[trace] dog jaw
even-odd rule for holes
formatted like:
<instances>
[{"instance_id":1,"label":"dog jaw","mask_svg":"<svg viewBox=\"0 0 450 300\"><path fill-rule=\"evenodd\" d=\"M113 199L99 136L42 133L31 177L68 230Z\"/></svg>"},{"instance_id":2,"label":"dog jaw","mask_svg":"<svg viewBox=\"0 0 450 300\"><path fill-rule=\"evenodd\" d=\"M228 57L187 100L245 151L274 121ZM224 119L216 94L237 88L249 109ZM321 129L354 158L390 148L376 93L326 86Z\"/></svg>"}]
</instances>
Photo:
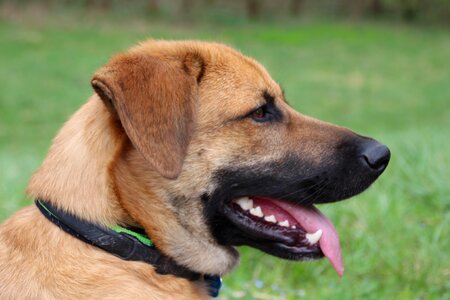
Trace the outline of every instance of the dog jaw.
<instances>
[{"instance_id":1,"label":"dog jaw","mask_svg":"<svg viewBox=\"0 0 450 300\"><path fill-rule=\"evenodd\" d=\"M113 180L116 186L115 190L120 191L117 195L120 205L127 213L134 220L144 228L159 249L178 263L194 271L201 273L222 275L230 272L238 262L239 256L234 247L230 246L219 245L210 232L208 226L205 224L200 196L192 196L199 194L198 187L206 186L205 178L190 181L190 185L186 187L187 177L193 178L189 173L183 172L177 180L169 180L162 177L148 165L142 155L132 147L127 147L115 164ZM185 195L191 193L190 197Z\"/></svg>"},{"instance_id":2,"label":"dog jaw","mask_svg":"<svg viewBox=\"0 0 450 300\"><path fill-rule=\"evenodd\" d=\"M239 254L234 247L218 245L216 242L211 240L207 241L198 240L197 236L187 235L185 231L183 234L180 234L166 246L167 252L171 257L176 257L176 261L192 270L202 273L207 274L223 275L230 272L238 263L239 259ZM191 255L194 253L198 253L200 255Z\"/></svg>"}]
</instances>

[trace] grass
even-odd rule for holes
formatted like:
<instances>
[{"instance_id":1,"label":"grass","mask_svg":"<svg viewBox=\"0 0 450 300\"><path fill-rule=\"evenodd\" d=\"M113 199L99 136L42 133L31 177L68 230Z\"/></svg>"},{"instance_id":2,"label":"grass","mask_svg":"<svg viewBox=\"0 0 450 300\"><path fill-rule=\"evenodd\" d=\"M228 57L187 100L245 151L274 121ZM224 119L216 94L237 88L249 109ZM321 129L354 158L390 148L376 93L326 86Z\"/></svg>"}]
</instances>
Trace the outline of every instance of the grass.
<instances>
[{"instance_id":1,"label":"grass","mask_svg":"<svg viewBox=\"0 0 450 300\"><path fill-rule=\"evenodd\" d=\"M103 17L91 18L68 14L20 20L20 16L0 19L0 221L30 202L22 193L30 176L43 159L52 138L63 123L85 100L92 92L89 84L90 76L113 54L149 37L218 40L232 45L265 64L275 79L281 83L292 106L305 113L349 128L387 143L394 154L389 168L370 190L352 200L332 205L321 206L321 210L332 219L340 233L347 274L340 280L327 261L292 263L273 258L252 249L243 248L240 267L224 278L223 299L449 299L450 291L449 229L450 225L450 41L449 30L441 28L418 28L395 25L366 23L324 22L274 24L254 23L236 25L228 24L171 24L124 20L113 21Z\"/></svg>"}]
</instances>

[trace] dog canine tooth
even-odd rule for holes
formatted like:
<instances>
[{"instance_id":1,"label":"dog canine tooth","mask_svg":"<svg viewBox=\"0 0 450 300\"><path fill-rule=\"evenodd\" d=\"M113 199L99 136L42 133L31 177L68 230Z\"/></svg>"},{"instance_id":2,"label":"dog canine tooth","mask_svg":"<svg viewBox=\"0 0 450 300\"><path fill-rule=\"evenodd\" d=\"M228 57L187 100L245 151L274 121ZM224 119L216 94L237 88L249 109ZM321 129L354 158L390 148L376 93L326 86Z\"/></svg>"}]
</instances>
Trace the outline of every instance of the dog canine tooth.
<instances>
[{"instance_id":1,"label":"dog canine tooth","mask_svg":"<svg viewBox=\"0 0 450 300\"><path fill-rule=\"evenodd\" d=\"M251 214L255 216L260 217L260 218L264 216L263 212L262 211L260 206L255 207L257 208L251 208L250 210L250 214Z\"/></svg>"},{"instance_id":2,"label":"dog canine tooth","mask_svg":"<svg viewBox=\"0 0 450 300\"><path fill-rule=\"evenodd\" d=\"M234 201L236 203L245 211L247 211L253 208L253 200L247 197L242 197Z\"/></svg>"},{"instance_id":3,"label":"dog canine tooth","mask_svg":"<svg viewBox=\"0 0 450 300\"><path fill-rule=\"evenodd\" d=\"M274 215L269 215L271 216L266 216L265 215L264 220L271 223L277 223L277 221Z\"/></svg>"},{"instance_id":4,"label":"dog canine tooth","mask_svg":"<svg viewBox=\"0 0 450 300\"><path fill-rule=\"evenodd\" d=\"M281 222L278 222L278 225L284 227L289 227L289 221L287 220L285 220Z\"/></svg>"},{"instance_id":5,"label":"dog canine tooth","mask_svg":"<svg viewBox=\"0 0 450 300\"><path fill-rule=\"evenodd\" d=\"M309 242L312 245L316 244L320 239L322 235L322 230L320 229L313 233L312 234L308 233L306 234L306 238Z\"/></svg>"},{"instance_id":6,"label":"dog canine tooth","mask_svg":"<svg viewBox=\"0 0 450 300\"><path fill-rule=\"evenodd\" d=\"M296 226L294 225L291 226L292 229L296 229Z\"/></svg>"}]
</instances>

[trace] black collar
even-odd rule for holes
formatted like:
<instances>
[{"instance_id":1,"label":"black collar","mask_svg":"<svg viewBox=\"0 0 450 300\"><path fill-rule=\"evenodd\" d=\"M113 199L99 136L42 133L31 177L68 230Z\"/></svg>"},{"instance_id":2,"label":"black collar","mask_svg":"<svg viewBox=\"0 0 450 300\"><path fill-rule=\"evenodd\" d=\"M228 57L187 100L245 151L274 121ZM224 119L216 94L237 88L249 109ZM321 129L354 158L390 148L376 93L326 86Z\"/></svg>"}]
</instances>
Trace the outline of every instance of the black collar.
<instances>
[{"instance_id":1,"label":"black collar","mask_svg":"<svg viewBox=\"0 0 450 300\"><path fill-rule=\"evenodd\" d=\"M172 259L166 256L160 252L142 230L134 228L129 229L120 227L113 230L109 228L99 226L88 222L68 213L61 211L48 202L39 199L35 201L36 205L46 218L71 235L87 243L100 248L122 259L132 261L141 261L152 265L158 274L165 275L169 274L180 277L193 281L204 279L209 289L210 296L215 297L218 295L221 285L221 276L201 274L190 270L185 267L179 265Z\"/></svg>"}]
</instances>

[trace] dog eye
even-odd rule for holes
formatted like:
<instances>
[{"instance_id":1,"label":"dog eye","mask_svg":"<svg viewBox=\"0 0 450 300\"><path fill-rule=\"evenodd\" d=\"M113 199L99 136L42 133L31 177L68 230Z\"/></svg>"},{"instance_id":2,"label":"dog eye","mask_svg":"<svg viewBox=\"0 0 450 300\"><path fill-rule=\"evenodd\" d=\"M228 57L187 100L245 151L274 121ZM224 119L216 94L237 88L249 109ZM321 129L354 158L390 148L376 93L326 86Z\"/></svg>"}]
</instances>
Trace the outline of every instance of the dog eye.
<instances>
[{"instance_id":1,"label":"dog eye","mask_svg":"<svg viewBox=\"0 0 450 300\"><path fill-rule=\"evenodd\" d=\"M252 112L250 116L251 116L252 119L258 122L262 122L267 121L270 117L270 112L269 114L265 106L264 106L262 107L261 107Z\"/></svg>"},{"instance_id":2,"label":"dog eye","mask_svg":"<svg viewBox=\"0 0 450 300\"><path fill-rule=\"evenodd\" d=\"M258 108L257 110L253 112L253 118L257 119L261 119L264 118L266 113L265 112L263 108Z\"/></svg>"}]
</instances>

